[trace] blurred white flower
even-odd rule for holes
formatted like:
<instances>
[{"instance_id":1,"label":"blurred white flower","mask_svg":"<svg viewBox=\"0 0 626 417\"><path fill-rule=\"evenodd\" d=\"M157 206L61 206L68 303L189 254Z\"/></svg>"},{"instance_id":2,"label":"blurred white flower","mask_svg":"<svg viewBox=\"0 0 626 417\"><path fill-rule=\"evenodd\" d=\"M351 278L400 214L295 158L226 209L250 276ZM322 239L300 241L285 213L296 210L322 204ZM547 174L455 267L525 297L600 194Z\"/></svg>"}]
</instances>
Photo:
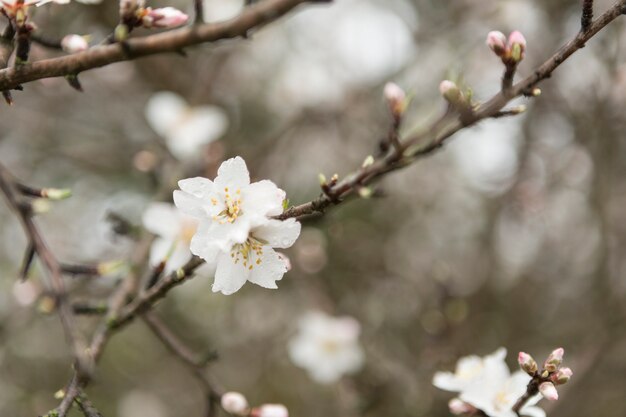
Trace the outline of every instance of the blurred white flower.
<instances>
[{"instance_id":1,"label":"blurred white flower","mask_svg":"<svg viewBox=\"0 0 626 417\"><path fill-rule=\"evenodd\" d=\"M64 51L70 53L75 53L85 51L89 46L87 40L82 36L74 34L70 34L65 36L61 41L61 46Z\"/></svg>"},{"instance_id":2,"label":"blurred white flower","mask_svg":"<svg viewBox=\"0 0 626 417\"><path fill-rule=\"evenodd\" d=\"M503 347L492 354L482 358L475 356L467 356L459 360L454 374L449 372L437 372L433 380L433 384L441 389L460 393L457 404L463 403L481 410L490 417L517 417L516 413L512 409L517 400L526 392L527 385L531 378L524 371L518 371L511 375L508 367L505 362L506 351ZM533 417L545 417L545 412L541 409L534 406L542 396L537 395L529 400L521 410L521 414Z\"/></svg>"},{"instance_id":3,"label":"blurred white flower","mask_svg":"<svg viewBox=\"0 0 626 417\"><path fill-rule=\"evenodd\" d=\"M455 392L460 392L471 385L485 374L501 374L508 373L508 368L504 360L506 356L507 352L505 348L500 348L493 353L482 358L472 355L461 358L457 363L456 368L454 373L448 372L437 372L434 376L433 381L433 385L443 390Z\"/></svg>"},{"instance_id":4,"label":"blurred white flower","mask_svg":"<svg viewBox=\"0 0 626 417\"><path fill-rule=\"evenodd\" d=\"M364 353L358 341L360 326L356 320L350 317L331 317L321 312L311 312L302 318L299 324L299 332L290 342L288 346L289 355L293 363L307 370L311 378L317 382L325 384L336 382L345 374L357 372L362 366L364 361Z\"/></svg>"},{"instance_id":5,"label":"blurred white flower","mask_svg":"<svg viewBox=\"0 0 626 417\"><path fill-rule=\"evenodd\" d=\"M293 245L300 233L300 224L293 219L282 221L274 220L269 217L282 213L285 193L270 181L265 180L251 184L246 164L242 158L236 157L223 162L214 181L199 177L179 181L180 190L174 191L174 202L181 211L199 220L200 224L197 232L193 237L190 248L192 253L204 259L210 264L217 264L213 291L231 294L237 291L248 281L266 288L277 288L275 281L280 280L288 268L288 261L278 255L273 248L287 248Z\"/></svg>"},{"instance_id":6,"label":"blurred white flower","mask_svg":"<svg viewBox=\"0 0 626 417\"><path fill-rule=\"evenodd\" d=\"M49 3L64 4L68 4L72 0L38 0L40 1L35 1L37 2L37 6L40 6ZM75 0L76 2L84 4L98 4L102 2L104 0Z\"/></svg>"},{"instance_id":7,"label":"blurred white flower","mask_svg":"<svg viewBox=\"0 0 626 417\"><path fill-rule=\"evenodd\" d=\"M249 411L249 405L247 400L243 394L236 392L231 391L226 393L222 395L220 402L223 409L227 412L231 414L238 415L246 415Z\"/></svg>"},{"instance_id":8,"label":"blurred white flower","mask_svg":"<svg viewBox=\"0 0 626 417\"><path fill-rule=\"evenodd\" d=\"M224 111L217 106L207 105L192 107L180 96L171 92L160 92L153 95L149 100L145 109L145 116L152 129L166 140L166 144L171 153L180 160L196 159L202 147L220 138L226 131L228 127L228 119Z\"/></svg>"},{"instance_id":9,"label":"blurred white flower","mask_svg":"<svg viewBox=\"0 0 626 417\"><path fill-rule=\"evenodd\" d=\"M197 229L198 224L198 220L176 209L174 205L167 203L154 202L150 204L144 213L142 219L144 227L149 231L157 236L152 245L150 252L150 264L157 265L162 261L167 260L165 269L165 273L169 273L178 269L191 259L192 255L189 248L191 240Z\"/></svg>"},{"instance_id":10,"label":"blurred white flower","mask_svg":"<svg viewBox=\"0 0 626 417\"><path fill-rule=\"evenodd\" d=\"M254 409L251 414L252 417L287 417L289 416L287 408L281 404L266 404Z\"/></svg>"},{"instance_id":11,"label":"blurred white flower","mask_svg":"<svg viewBox=\"0 0 626 417\"><path fill-rule=\"evenodd\" d=\"M41 293L41 289L35 284L30 280L25 281L19 281L14 283L12 288L12 292L13 296L18 304L25 307L30 305L35 302Z\"/></svg>"}]
</instances>

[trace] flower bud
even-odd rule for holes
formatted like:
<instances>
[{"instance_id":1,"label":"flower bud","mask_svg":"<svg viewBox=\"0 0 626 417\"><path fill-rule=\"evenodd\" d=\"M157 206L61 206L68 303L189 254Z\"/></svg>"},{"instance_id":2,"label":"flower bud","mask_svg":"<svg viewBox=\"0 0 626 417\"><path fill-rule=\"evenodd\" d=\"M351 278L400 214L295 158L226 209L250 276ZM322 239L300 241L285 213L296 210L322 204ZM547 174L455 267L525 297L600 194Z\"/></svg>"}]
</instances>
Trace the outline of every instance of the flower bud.
<instances>
[{"instance_id":1,"label":"flower bud","mask_svg":"<svg viewBox=\"0 0 626 417\"><path fill-rule=\"evenodd\" d=\"M189 17L188 15L177 9L172 7L166 7L162 8L153 9L147 8L147 14L142 19L142 25L148 28L152 27L161 28L171 28L183 25L188 21Z\"/></svg>"},{"instance_id":2,"label":"flower bud","mask_svg":"<svg viewBox=\"0 0 626 417\"><path fill-rule=\"evenodd\" d=\"M231 414L238 415L242 416L247 414L249 407L247 399L245 398L243 394L236 392L228 392L221 396L221 405L223 409L227 412Z\"/></svg>"},{"instance_id":3,"label":"flower bud","mask_svg":"<svg viewBox=\"0 0 626 417\"><path fill-rule=\"evenodd\" d=\"M509 35L508 44L509 51L511 59L515 62L520 62L524 58L524 54L526 49L526 41L522 33L518 31L514 31Z\"/></svg>"},{"instance_id":4,"label":"flower bud","mask_svg":"<svg viewBox=\"0 0 626 417\"><path fill-rule=\"evenodd\" d=\"M544 363L544 369L548 371L548 372L552 372L556 371L559 366L562 362L564 353L564 348L557 348L550 354Z\"/></svg>"},{"instance_id":5,"label":"flower bud","mask_svg":"<svg viewBox=\"0 0 626 417\"><path fill-rule=\"evenodd\" d=\"M532 357L532 356L524 352L519 352L518 357L518 363L521 369L525 372L531 376L534 376L538 369L538 366L536 362Z\"/></svg>"},{"instance_id":6,"label":"flower bud","mask_svg":"<svg viewBox=\"0 0 626 417\"><path fill-rule=\"evenodd\" d=\"M469 414L475 412L476 408L469 404L463 401L458 398L454 398L449 401L448 405L451 413L456 415Z\"/></svg>"},{"instance_id":7,"label":"flower bud","mask_svg":"<svg viewBox=\"0 0 626 417\"><path fill-rule=\"evenodd\" d=\"M390 82L385 85L384 90L384 96L392 113L394 117L398 117L402 115L406 108L406 93L395 83Z\"/></svg>"},{"instance_id":8,"label":"flower bud","mask_svg":"<svg viewBox=\"0 0 626 417\"><path fill-rule=\"evenodd\" d=\"M44 197L53 200L62 200L71 197L72 193L73 192L69 189L64 189L48 188L42 190L42 197Z\"/></svg>"},{"instance_id":9,"label":"flower bud","mask_svg":"<svg viewBox=\"0 0 626 417\"><path fill-rule=\"evenodd\" d=\"M552 374L550 378L552 382L556 385L561 385L567 383L573 374L572 370L567 367L563 367L565 368L560 368L556 373Z\"/></svg>"},{"instance_id":10,"label":"flower bud","mask_svg":"<svg viewBox=\"0 0 626 417\"><path fill-rule=\"evenodd\" d=\"M551 401L555 401L558 400L558 393L556 389L556 388L552 382L544 382L539 385L539 390L542 396L547 399Z\"/></svg>"},{"instance_id":11,"label":"flower bud","mask_svg":"<svg viewBox=\"0 0 626 417\"><path fill-rule=\"evenodd\" d=\"M65 36L61 41L61 46L64 51L70 53L75 53L84 51L89 47L87 40L83 37L75 34L71 34Z\"/></svg>"},{"instance_id":12,"label":"flower bud","mask_svg":"<svg viewBox=\"0 0 626 417\"><path fill-rule=\"evenodd\" d=\"M443 80L439 86L439 90L441 94L449 103L454 104L460 104L463 100L463 95L457 85L453 82L448 80Z\"/></svg>"},{"instance_id":13,"label":"flower bud","mask_svg":"<svg viewBox=\"0 0 626 417\"><path fill-rule=\"evenodd\" d=\"M502 32L498 31L492 31L488 33L486 41L487 46L498 56L502 56L505 55L507 47L507 38Z\"/></svg>"},{"instance_id":14,"label":"flower bud","mask_svg":"<svg viewBox=\"0 0 626 417\"><path fill-rule=\"evenodd\" d=\"M265 404L261 406L253 409L251 413L251 417L288 417L288 410L284 405L280 404Z\"/></svg>"}]
</instances>

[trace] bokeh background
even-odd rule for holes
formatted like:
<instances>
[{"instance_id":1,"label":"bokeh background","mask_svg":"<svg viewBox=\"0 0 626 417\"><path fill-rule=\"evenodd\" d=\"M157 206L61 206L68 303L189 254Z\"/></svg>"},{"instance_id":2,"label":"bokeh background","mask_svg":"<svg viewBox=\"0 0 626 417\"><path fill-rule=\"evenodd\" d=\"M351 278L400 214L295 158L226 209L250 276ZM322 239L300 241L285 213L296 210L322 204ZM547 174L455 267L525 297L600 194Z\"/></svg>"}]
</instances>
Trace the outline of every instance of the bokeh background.
<instances>
[{"instance_id":1,"label":"bokeh background","mask_svg":"<svg viewBox=\"0 0 626 417\"><path fill-rule=\"evenodd\" d=\"M543 404L550 416L626 416L626 128L626 77L624 21L619 19L557 70L523 116L484 122L457 135L441 152L385 179L378 187L385 197L351 202L305 222L300 240L288 251L293 267L274 292L249 284L232 296L211 293L212 276L201 275L172 292L156 310L198 353L218 353L208 372L225 388L244 392L252 403L279 402L287 405L292 416L446 416L449 396L430 385L435 370L450 370L461 355L490 353L502 345L508 349L511 368L520 349L542 358L557 346L565 346L567 364L575 370L572 382L561 389L559 403ZM480 101L497 92L502 66L483 44L488 30L522 30L530 46L518 73L525 75L579 29L579 2L560 0L337 0L335 4L302 8L244 40L232 40L188 50L188 56L164 55L110 66L80 75L86 93L76 93L61 78L34 82L14 94L16 105L0 109L0 160L28 185L70 187L75 195L38 219L54 252L64 261L87 263L128 258L135 244L131 237L116 235L106 217L112 211L139 225L142 212L151 200L166 200L177 179L193 175L213 176L222 159L241 154L255 179L269 178L286 191L293 204L310 200L319 194L317 174L347 174L376 150L390 123L381 90L386 81L394 81L413 95L403 132L419 130L444 110L436 87L443 78L462 80ZM0 204L0 415L35 416L57 406L53 394L68 381L70 359L57 316L42 309L41 269L35 269L28 284L14 285L26 242L16 218ZM201 416L205 403L198 385L183 366L165 350L139 320L111 340L88 394L105 416ZM287 343L296 330L298 318L311 309L352 316L360 322L367 363L360 372L332 385L318 385L288 360ZM205 149L200 162L177 162L143 115L147 101L157 91L174 91L194 106L209 104L221 107L230 120L227 132ZM116 1L91 6L76 4L38 8L33 19L50 37L79 32L101 40L116 25ZM97 280L67 280L77 299L88 300L106 296L122 276L114 274ZM236 0L207 0L207 18L216 20L235 15L242 5ZM56 54L34 46L33 60ZM80 320L87 334L98 320L86 317ZM189 10L189 2L171 0L168 4ZM596 1L597 11L609 6L611 0Z\"/></svg>"}]
</instances>

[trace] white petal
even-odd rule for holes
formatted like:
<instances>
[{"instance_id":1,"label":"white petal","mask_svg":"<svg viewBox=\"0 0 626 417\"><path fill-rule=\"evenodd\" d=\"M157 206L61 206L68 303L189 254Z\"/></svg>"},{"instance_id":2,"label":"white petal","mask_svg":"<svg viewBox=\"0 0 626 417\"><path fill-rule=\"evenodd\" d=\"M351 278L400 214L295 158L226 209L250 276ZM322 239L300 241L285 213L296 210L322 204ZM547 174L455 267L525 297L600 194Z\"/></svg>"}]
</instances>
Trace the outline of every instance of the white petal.
<instances>
[{"instance_id":1,"label":"white petal","mask_svg":"<svg viewBox=\"0 0 626 417\"><path fill-rule=\"evenodd\" d=\"M265 288L274 289L278 288L275 281L281 280L287 269L285 263L274 250L267 246L263 246L263 252L260 258L260 263L256 265L256 259L252 259L253 267L247 280Z\"/></svg>"},{"instance_id":2,"label":"white petal","mask_svg":"<svg viewBox=\"0 0 626 417\"><path fill-rule=\"evenodd\" d=\"M170 92L160 92L153 95L149 100L145 109L145 117L152 128L161 136L165 136L184 114L188 107L186 102L181 97L174 93Z\"/></svg>"},{"instance_id":3,"label":"white petal","mask_svg":"<svg viewBox=\"0 0 626 417\"><path fill-rule=\"evenodd\" d=\"M284 221L271 220L266 224L253 229L252 233L255 238L258 238L268 242L268 246L275 248L286 248L291 247L300 235L301 228L301 224L294 219L288 219Z\"/></svg>"},{"instance_id":4,"label":"white petal","mask_svg":"<svg viewBox=\"0 0 626 417\"><path fill-rule=\"evenodd\" d=\"M227 222L222 224L218 222L212 222L210 227L207 232L210 239L223 248L223 250L229 250L232 245L236 243L243 243L248 239L250 231L250 225L245 216L242 216L232 223Z\"/></svg>"},{"instance_id":5,"label":"white petal","mask_svg":"<svg viewBox=\"0 0 626 417\"><path fill-rule=\"evenodd\" d=\"M201 149L207 144L221 137L225 132L228 126L228 119L222 110L214 106L203 106L190 109L179 122L172 126L166 136L167 140L167 145L173 155L182 160L197 158L201 153Z\"/></svg>"},{"instance_id":6,"label":"white petal","mask_svg":"<svg viewBox=\"0 0 626 417\"><path fill-rule=\"evenodd\" d=\"M438 388L444 390L449 391L456 392L460 391L460 385L455 375L450 372L436 372L433 378L433 385Z\"/></svg>"},{"instance_id":7,"label":"white petal","mask_svg":"<svg viewBox=\"0 0 626 417\"><path fill-rule=\"evenodd\" d=\"M546 412L542 409L538 407L534 406L530 406L526 405L520 410L520 414L523 416L534 417L546 417Z\"/></svg>"},{"instance_id":8,"label":"white petal","mask_svg":"<svg viewBox=\"0 0 626 417\"><path fill-rule=\"evenodd\" d=\"M178 241L175 248L167 261L165 268L165 274L168 274L172 272L177 270L182 267L191 259L192 255L188 247L182 242Z\"/></svg>"},{"instance_id":9,"label":"white petal","mask_svg":"<svg viewBox=\"0 0 626 417\"><path fill-rule=\"evenodd\" d=\"M226 295L232 294L239 290L246 282L249 274L249 270L243 266L242 262L235 263L228 252L222 252L218 255L217 262L217 266L214 283L212 288L214 292L220 292Z\"/></svg>"},{"instance_id":10,"label":"white petal","mask_svg":"<svg viewBox=\"0 0 626 417\"><path fill-rule=\"evenodd\" d=\"M210 223L207 221L201 223L196 234L193 237L191 241L190 248L191 253L200 257L210 264L216 264L220 248L209 236L207 232L210 227Z\"/></svg>"},{"instance_id":11,"label":"white petal","mask_svg":"<svg viewBox=\"0 0 626 417\"><path fill-rule=\"evenodd\" d=\"M244 213L250 212L263 216L274 216L283 213L283 202L286 197L285 192L277 187L272 181L267 180L263 180L251 184L242 191L243 209Z\"/></svg>"},{"instance_id":12,"label":"white petal","mask_svg":"<svg viewBox=\"0 0 626 417\"><path fill-rule=\"evenodd\" d=\"M240 157L238 156L223 162L218 170L218 174L214 182L220 191L220 192L226 188L233 190L237 188L242 188L250 184L249 173L245 161Z\"/></svg>"},{"instance_id":13,"label":"white petal","mask_svg":"<svg viewBox=\"0 0 626 417\"><path fill-rule=\"evenodd\" d=\"M158 202L153 202L147 207L142 216L142 222L145 228L152 233L159 236L172 239L176 238L179 234L181 230L181 214L173 204Z\"/></svg>"},{"instance_id":14,"label":"white petal","mask_svg":"<svg viewBox=\"0 0 626 417\"><path fill-rule=\"evenodd\" d=\"M203 219L208 217L208 207L204 201L192 195L180 190L175 190L173 193L173 199L176 206L184 213L193 217Z\"/></svg>"},{"instance_id":15,"label":"white petal","mask_svg":"<svg viewBox=\"0 0 626 417\"><path fill-rule=\"evenodd\" d=\"M156 238L153 242L150 249L150 263L153 267L157 265L165 259L175 244L175 240L160 238Z\"/></svg>"},{"instance_id":16,"label":"white petal","mask_svg":"<svg viewBox=\"0 0 626 417\"><path fill-rule=\"evenodd\" d=\"M178 181L178 185L181 190L194 196L201 199L210 200L214 193L214 185L212 181L206 178L202 177L195 177L193 178L189 178Z\"/></svg>"}]
</instances>

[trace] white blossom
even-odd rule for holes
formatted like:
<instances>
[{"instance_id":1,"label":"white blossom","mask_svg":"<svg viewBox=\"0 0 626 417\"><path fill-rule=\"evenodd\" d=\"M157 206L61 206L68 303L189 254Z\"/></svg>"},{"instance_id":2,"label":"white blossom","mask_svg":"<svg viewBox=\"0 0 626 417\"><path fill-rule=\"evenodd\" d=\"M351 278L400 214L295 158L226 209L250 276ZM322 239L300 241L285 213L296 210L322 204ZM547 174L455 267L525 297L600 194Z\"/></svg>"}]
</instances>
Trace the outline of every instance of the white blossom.
<instances>
[{"instance_id":1,"label":"white blossom","mask_svg":"<svg viewBox=\"0 0 626 417\"><path fill-rule=\"evenodd\" d=\"M254 409L252 413L252 417L287 417L289 416L287 408L282 404L264 404L259 407Z\"/></svg>"},{"instance_id":2,"label":"white blossom","mask_svg":"<svg viewBox=\"0 0 626 417\"><path fill-rule=\"evenodd\" d=\"M191 240L197 229L198 224L198 220L185 214L169 203L165 203L155 202L150 204L144 213L142 218L144 227L149 231L157 236L152 244L150 252L150 263L154 266L165 260L166 260L165 272L168 273L178 269L191 259L192 255L189 248Z\"/></svg>"},{"instance_id":3,"label":"white blossom","mask_svg":"<svg viewBox=\"0 0 626 417\"><path fill-rule=\"evenodd\" d=\"M199 227L191 242L190 248L192 253L216 265L216 271L213 291L229 295L237 291L248 281L266 288L277 288L276 281L281 279L288 268L288 261L275 252L273 248L289 248L299 236L301 227L299 223L293 219L281 221L270 218L282 213L285 193L272 182L267 180L251 183L246 165L242 158L237 157L225 161L218 170L218 174L214 181L199 177L179 181L180 190L174 191L174 202L181 211L199 220Z\"/></svg>"},{"instance_id":4,"label":"white blossom","mask_svg":"<svg viewBox=\"0 0 626 417\"><path fill-rule=\"evenodd\" d=\"M493 353L482 358L473 355L461 358L457 364L455 373L445 372L436 373L432 383L438 388L459 393L459 401L481 410L490 417L518 417L512 409L516 402L525 392L531 377L521 370L511 374L505 362L506 351L503 347ZM521 414L532 417L545 417L545 412L540 408L533 406L542 398L538 395L529 400L521 410Z\"/></svg>"},{"instance_id":5,"label":"white blossom","mask_svg":"<svg viewBox=\"0 0 626 417\"><path fill-rule=\"evenodd\" d=\"M75 53L85 51L89 46L87 40L82 36L74 34L69 34L62 38L61 45L62 49L66 52L71 53Z\"/></svg>"},{"instance_id":6,"label":"white blossom","mask_svg":"<svg viewBox=\"0 0 626 417\"><path fill-rule=\"evenodd\" d=\"M196 159L205 145L218 139L225 133L228 127L228 118L222 109L216 106L208 105L191 107L181 96L171 92L159 92L152 96L145 107L145 117L154 131L165 139L167 147L174 156L181 160Z\"/></svg>"},{"instance_id":7,"label":"white blossom","mask_svg":"<svg viewBox=\"0 0 626 417\"><path fill-rule=\"evenodd\" d=\"M222 395L220 400L222 408L227 412L231 414L244 416L249 412L249 405L247 400L243 394L236 392L230 391L232 392L227 392Z\"/></svg>"},{"instance_id":8,"label":"white blossom","mask_svg":"<svg viewBox=\"0 0 626 417\"><path fill-rule=\"evenodd\" d=\"M288 346L289 354L293 363L307 370L311 378L316 382L326 384L336 382L345 374L354 373L362 367L364 360L364 353L358 341L360 326L356 320L350 317L341 317L335 318L320 312L311 312L302 318L299 324L299 332L290 342Z\"/></svg>"}]
</instances>

